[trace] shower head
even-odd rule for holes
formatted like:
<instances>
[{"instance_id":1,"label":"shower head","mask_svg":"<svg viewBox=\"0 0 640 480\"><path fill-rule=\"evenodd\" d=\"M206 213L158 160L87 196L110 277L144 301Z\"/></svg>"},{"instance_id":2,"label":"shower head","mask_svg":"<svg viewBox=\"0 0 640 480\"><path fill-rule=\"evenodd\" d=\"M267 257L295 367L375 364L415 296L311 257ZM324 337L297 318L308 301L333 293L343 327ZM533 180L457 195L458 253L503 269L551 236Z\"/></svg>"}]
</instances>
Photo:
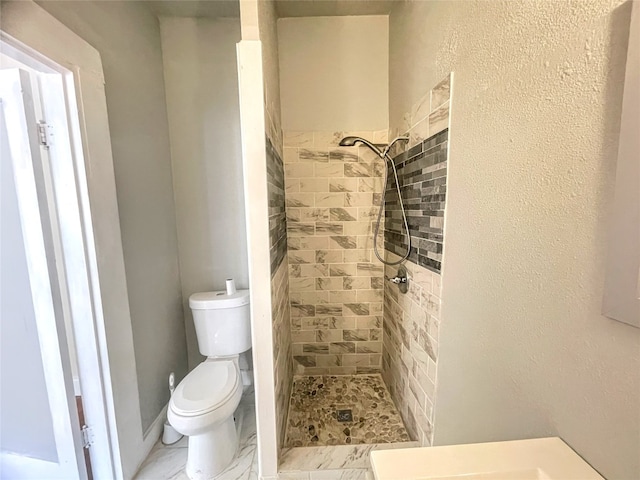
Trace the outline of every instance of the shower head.
<instances>
[{"instance_id":1,"label":"shower head","mask_svg":"<svg viewBox=\"0 0 640 480\"><path fill-rule=\"evenodd\" d=\"M339 146L347 147L351 147L356 145L357 143L361 143L365 145L375 152L379 156L384 159L384 155L382 149L387 145L378 145L374 144L363 138L355 136L346 136L339 142Z\"/></svg>"},{"instance_id":2,"label":"shower head","mask_svg":"<svg viewBox=\"0 0 640 480\"><path fill-rule=\"evenodd\" d=\"M409 137L402 136L398 137L388 144L374 144L363 138L355 136L346 136L339 142L339 146L348 147L354 146L358 143L362 143L374 151L379 156L384 159L387 155L389 151L394 144L399 141L403 141L405 142L409 141Z\"/></svg>"},{"instance_id":3,"label":"shower head","mask_svg":"<svg viewBox=\"0 0 640 480\"><path fill-rule=\"evenodd\" d=\"M355 145L358 141L362 141L363 139L353 136L349 136L345 137L340 141L339 146L350 147Z\"/></svg>"}]
</instances>

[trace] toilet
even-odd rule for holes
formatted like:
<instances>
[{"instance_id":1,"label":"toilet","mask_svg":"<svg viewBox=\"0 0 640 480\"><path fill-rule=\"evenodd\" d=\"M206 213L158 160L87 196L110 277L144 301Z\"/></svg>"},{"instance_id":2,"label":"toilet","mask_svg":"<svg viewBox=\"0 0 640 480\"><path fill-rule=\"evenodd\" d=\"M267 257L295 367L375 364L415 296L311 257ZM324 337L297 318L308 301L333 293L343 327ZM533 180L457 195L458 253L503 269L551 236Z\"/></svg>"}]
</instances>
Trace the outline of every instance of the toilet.
<instances>
[{"instance_id":1,"label":"toilet","mask_svg":"<svg viewBox=\"0 0 640 480\"><path fill-rule=\"evenodd\" d=\"M233 414L240 402L243 391L242 377L240 372L239 355L251 348L249 291L233 289L227 291L196 293L189 298L189 304L192 309L199 350L207 358L186 376L175 389L170 401L167 414L169 423L180 433L188 437L188 455L186 470L188 477L193 480L211 480L229 466L235 455L238 447L238 438Z\"/></svg>"}]
</instances>

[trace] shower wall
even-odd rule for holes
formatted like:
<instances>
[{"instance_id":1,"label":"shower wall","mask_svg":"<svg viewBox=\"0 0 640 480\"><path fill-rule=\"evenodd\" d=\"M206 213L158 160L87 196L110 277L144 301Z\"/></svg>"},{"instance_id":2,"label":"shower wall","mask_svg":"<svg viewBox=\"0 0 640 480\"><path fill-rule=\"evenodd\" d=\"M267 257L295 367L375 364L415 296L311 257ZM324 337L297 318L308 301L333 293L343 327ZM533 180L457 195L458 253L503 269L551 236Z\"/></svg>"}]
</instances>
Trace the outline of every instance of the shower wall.
<instances>
[{"instance_id":1,"label":"shower wall","mask_svg":"<svg viewBox=\"0 0 640 480\"><path fill-rule=\"evenodd\" d=\"M271 271L271 307L273 346L275 401L277 449L282 448L292 381L291 341L290 330L289 287L287 269L287 249L284 187L283 144L282 139L280 99L279 58L275 4L271 1L258 1L256 5L258 18L259 38L262 43L262 62L264 89L265 131L269 228L269 236Z\"/></svg>"},{"instance_id":2,"label":"shower wall","mask_svg":"<svg viewBox=\"0 0 640 480\"><path fill-rule=\"evenodd\" d=\"M411 138L407 145L397 145L392 154L397 170L407 216L412 245L410 254L405 264L410 280L407 294L400 293L396 285L386 282L384 288L384 331L383 376L411 436L425 446L432 444L440 315L440 276L442 261L447 172L450 95L451 77L447 76L423 96L404 117L403 125L392 130L395 136L399 131ZM407 247L398 197L393 182L389 181L386 186L385 207L385 246L386 260L397 261L404 255ZM385 266L386 277L396 276L397 266Z\"/></svg>"},{"instance_id":3,"label":"shower wall","mask_svg":"<svg viewBox=\"0 0 640 480\"><path fill-rule=\"evenodd\" d=\"M357 135L386 144L386 131L368 132L284 132L285 175L292 348L295 374L345 374L379 372L381 368L382 338L383 267L373 254L373 228L381 198L384 163L369 149L362 147L339 147L338 143L344 135Z\"/></svg>"},{"instance_id":4,"label":"shower wall","mask_svg":"<svg viewBox=\"0 0 640 480\"><path fill-rule=\"evenodd\" d=\"M344 135L358 135L379 143L387 142L388 117L388 16L345 16L329 17L285 18L278 20L278 36L285 174L292 351L294 373L311 375L380 372L382 349L382 265L372 253L372 228L382 192L383 162L368 149L359 147L339 148L338 143ZM376 59L370 62L353 61L362 58Z\"/></svg>"}]
</instances>

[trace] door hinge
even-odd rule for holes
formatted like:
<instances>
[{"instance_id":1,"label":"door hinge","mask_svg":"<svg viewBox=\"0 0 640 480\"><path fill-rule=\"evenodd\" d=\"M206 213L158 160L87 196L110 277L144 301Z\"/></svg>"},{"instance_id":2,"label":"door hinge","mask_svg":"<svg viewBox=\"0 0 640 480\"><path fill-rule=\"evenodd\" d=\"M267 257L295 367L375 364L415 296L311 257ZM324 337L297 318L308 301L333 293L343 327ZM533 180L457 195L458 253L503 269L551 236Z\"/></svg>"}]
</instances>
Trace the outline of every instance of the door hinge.
<instances>
[{"instance_id":1,"label":"door hinge","mask_svg":"<svg viewBox=\"0 0 640 480\"><path fill-rule=\"evenodd\" d=\"M93 432L92 428L86 425L85 425L81 427L82 438L83 448L87 448L86 449L90 448L93 444Z\"/></svg>"},{"instance_id":2,"label":"door hinge","mask_svg":"<svg viewBox=\"0 0 640 480\"><path fill-rule=\"evenodd\" d=\"M43 121L41 121L37 124L38 136L39 144L48 149L51 144L52 134L50 125Z\"/></svg>"}]
</instances>

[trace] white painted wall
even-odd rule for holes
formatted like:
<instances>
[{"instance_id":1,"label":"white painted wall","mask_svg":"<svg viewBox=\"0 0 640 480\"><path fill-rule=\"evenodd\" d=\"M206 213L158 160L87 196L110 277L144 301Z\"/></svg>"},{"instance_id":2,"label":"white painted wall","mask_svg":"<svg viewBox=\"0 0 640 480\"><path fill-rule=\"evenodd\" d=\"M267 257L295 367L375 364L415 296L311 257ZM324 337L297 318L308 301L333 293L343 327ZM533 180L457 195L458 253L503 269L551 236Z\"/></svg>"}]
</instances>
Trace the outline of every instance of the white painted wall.
<instances>
[{"instance_id":1,"label":"white painted wall","mask_svg":"<svg viewBox=\"0 0 640 480\"><path fill-rule=\"evenodd\" d=\"M640 330L601 316L609 209L612 204L629 15L629 8L607 0L587 0L579 2L399 2L390 15L390 126L402 128L402 116L426 89L452 70L455 74L451 126L438 379L435 419L436 445L558 435L607 478L639 478L640 470Z\"/></svg>"},{"instance_id":2,"label":"white painted wall","mask_svg":"<svg viewBox=\"0 0 640 480\"><path fill-rule=\"evenodd\" d=\"M240 39L240 18L223 18L215 19L163 17L161 21L162 46L171 150L183 302L188 337L189 363L193 369L203 358L199 352L188 297L195 292L225 289L225 278L235 278L238 288L249 288L248 275L242 168L236 51L236 44Z\"/></svg>"},{"instance_id":3,"label":"white painted wall","mask_svg":"<svg viewBox=\"0 0 640 480\"><path fill-rule=\"evenodd\" d=\"M278 45L280 61L280 75L282 115L282 127L284 131L335 131L382 130L388 127L388 16L355 16L282 18L278 20Z\"/></svg>"},{"instance_id":4,"label":"white painted wall","mask_svg":"<svg viewBox=\"0 0 640 480\"><path fill-rule=\"evenodd\" d=\"M169 397L167 377L170 371L175 371L179 380L188 370L178 262L175 213L174 208L159 26L157 18L140 2L84 2L45 1L37 3L93 46L100 52L104 70L117 193L136 361L142 429L146 431L161 412Z\"/></svg>"},{"instance_id":5,"label":"white painted wall","mask_svg":"<svg viewBox=\"0 0 640 480\"><path fill-rule=\"evenodd\" d=\"M57 453L39 343L22 230L7 136L2 120L0 135L1 158L0 187L0 332L0 431L0 452L10 452L50 461L57 461Z\"/></svg>"}]
</instances>

